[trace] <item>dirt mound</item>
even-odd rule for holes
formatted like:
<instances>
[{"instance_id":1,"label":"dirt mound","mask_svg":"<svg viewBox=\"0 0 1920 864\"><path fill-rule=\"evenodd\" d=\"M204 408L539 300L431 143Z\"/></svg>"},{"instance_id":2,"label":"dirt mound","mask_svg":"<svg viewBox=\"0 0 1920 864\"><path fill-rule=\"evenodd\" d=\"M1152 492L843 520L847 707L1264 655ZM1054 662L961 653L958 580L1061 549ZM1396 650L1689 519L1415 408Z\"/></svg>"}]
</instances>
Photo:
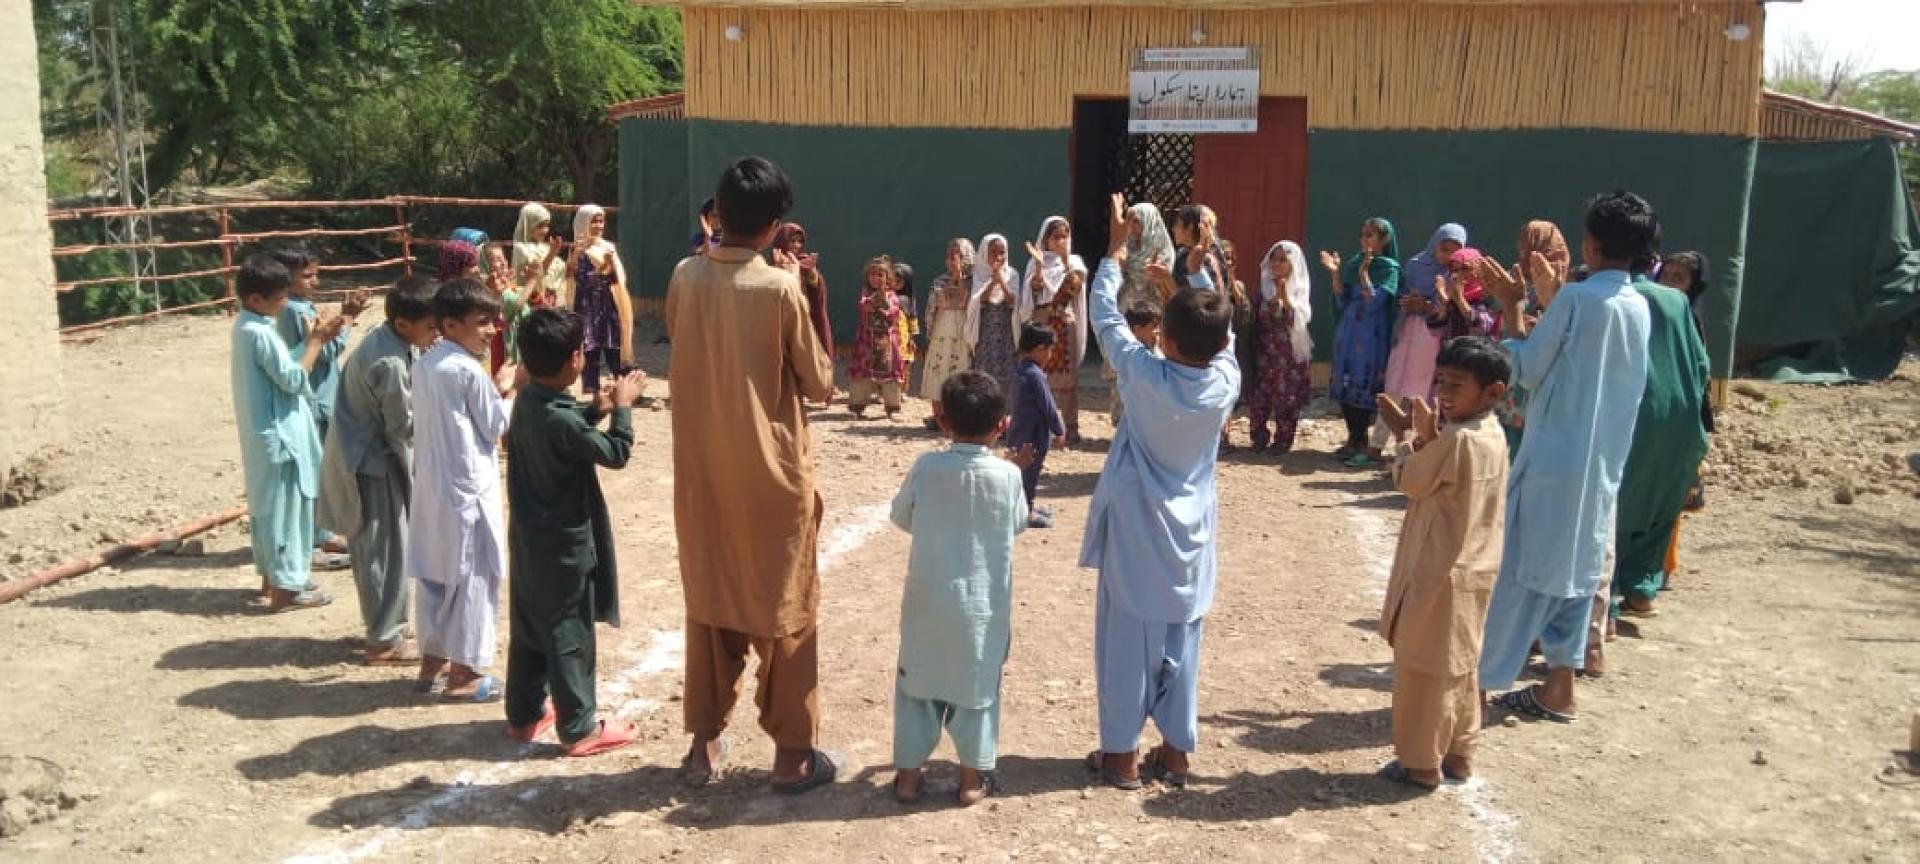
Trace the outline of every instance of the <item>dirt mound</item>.
<instances>
[{"instance_id":1,"label":"dirt mound","mask_svg":"<svg viewBox=\"0 0 1920 864\"><path fill-rule=\"evenodd\" d=\"M56 467L63 452L50 449L32 455L0 479L0 509L22 506L61 491L69 485L69 479Z\"/></svg>"},{"instance_id":2,"label":"dirt mound","mask_svg":"<svg viewBox=\"0 0 1920 864\"><path fill-rule=\"evenodd\" d=\"M1787 489L1829 491L1835 504L1852 504L1860 495L1920 495L1920 479L1907 464L1908 454L1920 448L1920 377L1910 365L1879 387L1814 388L1741 381L1734 386L1726 406L1717 415L1719 430L1713 438L1705 469L1708 491L1759 492Z\"/></svg>"},{"instance_id":3,"label":"dirt mound","mask_svg":"<svg viewBox=\"0 0 1920 864\"><path fill-rule=\"evenodd\" d=\"M81 799L68 790L66 771L49 760L32 757L0 756L0 838L17 836L36 824L53 821L63 812L79 805Z\"/></svg>"}]
</instances>

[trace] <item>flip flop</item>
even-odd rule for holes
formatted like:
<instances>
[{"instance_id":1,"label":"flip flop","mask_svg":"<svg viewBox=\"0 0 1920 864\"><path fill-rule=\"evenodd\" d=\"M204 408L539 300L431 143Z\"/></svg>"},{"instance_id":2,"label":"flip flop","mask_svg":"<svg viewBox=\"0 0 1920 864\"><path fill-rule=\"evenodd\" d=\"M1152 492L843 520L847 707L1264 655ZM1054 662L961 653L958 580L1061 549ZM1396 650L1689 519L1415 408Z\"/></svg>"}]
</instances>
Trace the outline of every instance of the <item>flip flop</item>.
<instances>
[{"instance_id":1,"label":"flip flop","mask_svg":"<svg viewBox=\"0 0 1920 864\"><path fill-rule=\"evenodd\" d=\"M1362 469L1374 467L1378 464L1370 455L1363 453L1359 453L1353 455L1342 461L1344 467L1356 469Z\"/></svg>"},{"instance_id":2,"label":"flip flop","mask_svg":"<svg viewBox=\"0 0 1920 864\"><path fill-rule=\"evenodd\" d=\"M1493 699L1490 704L1515 714L1562 724L1569 724L1577 721L1577 716L1550 709L1539 702L1534 687L1529 687L1509 692Z\"/></svg>"},{"instance_id":3,"label":"flip flop","mask_svg":"<svg viewBox=\"0 0 1920 864\"><path fill-rule=\"evenodd\" d=\"M1189 780L1188 772L1176 772L1167 767L1161 758L1161 748L1156 747L1148 751L1146 758L1141 762L1141 773L1143 777L1149 777L1159 782L1163 782L1176 789L1185 789Z\"/></svg>"},{"instance_id":4,"label":"flip flop","mask_svg":"<svg viewBox=\"0 0 1920 864\"><path fill-rule=\"evenodd\" d=\"M496 701L503 693L497 678L491 675L486 675L476 679L474 691L468 694L459 694L443 691L441 700L450 703L469 703L476 704Z\"/></svg>"},{"instance_id":5,"label":"flip flop","mask_svg":"<svg viewBox=\"0 0 1920 864\"><path fill-rule=\"evenodd\" d=\"M1083 764L1089 772L1098 774L1105 783L1114 788L1129 791L1140 790L1144 785L1140 778L1127 778L1116 770L1108 768L1105 764L1103 751L1096 750L1089 753Z\"/></svg>"},{"instance_id":6,"label":"flip flop","mask_svg":"<svg viewBox=\"0 0 1920 864\"><path fill-rule=\"evenodd\" d=\"M826 750L815 748L811 751L809 774L800 780L792 783L772 783L774 790L784 794L797 795L834 782L837 775L842 758Z\"/></svg>"},{"instance_id":7,"label":"flip flop","mask_svg":"<svg viewBox=\"0 0 1920 864\"><path fill-rule=\"evenodd\" d=\"M715 740L717 754L717 758L703 769L699 767L693 755L684 756L680 768L681 779L686 786L697 788L711 784L719 775L724 766L731 749L731 740L724 737Z\"/></svg>"},{"instance_id":8,"label":"flip flop","mask_svg":"<svg viewBox=\"0 0 1920 864\"><path fill-rule=\"evenodd\" d=\"M275 604L270 602L268 606L269 611L276 614L324 607L329 605L334 601L331 597L318 589L311 587L295 595L287 602L283 604Z\"/></svg>"},{"instance_id":9,"label":"flip flop","mask_svg":"<svg viewBox=\"0 0 1920 864\"><path fill-rule=\"evenodd\" d=\"M1052 527L1052 520L1047 514L1036 512L1027 519L1027 527L1031 529L1048 529Z\"/></svg>"},{"instance_id":10,"label":"flip flop","mask_svg":"<svg viewBox=\"0 0 1920 864\"><path fill-rule=\"evenodd\" d=\"M524 727L509 725L508 734L512 739L524 743L531 743L553 728L557 721L557 713L551 699L544 703L542 716L532 724Z\"/></svg>"},{"instance_id":11,"label":"flip flop","mask_svg":"<svg viewBox=\"0 0 1920 864\"><path fill-rule=\"evenodd\" d=\"M362 658L363 666L376 667L418 666L423 657L416 644L406 640L401 640L380 654L367 654L363 652Z\"/></svg>"},{"instance_id":12,"label":"flip flop","mask_svg":"<svg viewBox=\"0 0 1920 864\"><path fill-rule=\"evenodd\" d=\"M351 569L351 556L344 553L332 553L320 552L313 556L311 566L313 570L324 572L339 571Z\"/></svg>"},{"instance_id":13,"label":"flip flop","mask_svg":"<svg viewBox=\"0 0 1920 864\"><path fill-rule=\"evenodd\" d=\"M1405 768L1397 759L1386 764L1376 773L1376 777L1389 782L1405 785L1426 792L1432 792L1438 789L1438 784L1429 786L1415 778L1409 769Z\"/></svg>"},{"instance_id":14,"label":"flip flop","mask_svg":"<svg viewBox=\"0 0 1920 864\"><path fill-rule=\"evenodd\" d=\"M638 737L637 727L626 721L603 719L595 732L569 745L566 753L567 757L582 758L600 754L620 749L634 743ZM612 723L620 724L613 727Z\"/></svg>"},{"instance_id":15,"label":"flip flop","mask_svg":"<svg viewBox=\"0 0 1920 864\"><path fill-rule=\"evenodd\" d=\"M955 797L956 803L963 807L974 806L992 796L997 789L998 784L997 773L992 771L981 771L982 786L976 790L968 790L964 788L956 788ZM977 797L969 798L969 794L977 794Z\"/></svg>"}]
</instances>

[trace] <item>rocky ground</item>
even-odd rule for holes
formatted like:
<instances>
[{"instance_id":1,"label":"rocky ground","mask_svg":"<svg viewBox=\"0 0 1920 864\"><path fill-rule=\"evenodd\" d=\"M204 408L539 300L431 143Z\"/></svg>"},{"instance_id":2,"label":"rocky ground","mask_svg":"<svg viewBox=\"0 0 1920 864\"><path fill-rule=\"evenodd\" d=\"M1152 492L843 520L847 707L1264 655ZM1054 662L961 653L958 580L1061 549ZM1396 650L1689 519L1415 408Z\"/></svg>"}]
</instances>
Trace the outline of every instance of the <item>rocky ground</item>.
<instances>
[{"instance_id":1,"label":"rocky ground","mask_svg":"<svg viewBox=\"0 0 1920 864\"><path fill-rule=\"evenodd\" d=\"M410 692L407 673L352 664L358 620L346 574L320 577L342 602L318 612L266 617L245 603L254 580L238 525L205 536L203 555L148 555L0 605L1 756L0 767L0 812L29 816L0 843L0 859L22 862L260 860L630 861L1107 859L1617 861L1920 861L1920 786L1894 766L1920 692L1920 484L1903 463L1920 442L1920 362L1873 386L1825 388L1738 384L1708 465L1709 510L1686 523L1681 572L1658 617L1612 645L1608 677L1584 684L1579 723L1488 728L1474 782L1420 798L1371 778L1387 757L1389 651L1372 632L1402 504L1380 474L1345 471L1328 459L1338 423L1312 420L1297 453L1280 458L1228 453L1221 467L1222 595L1206 629L1198 780L1190 790L1122 793L1091 786L1077 761L1095 742L1090 662L1092 575L1072 566L1103 453L1099 443L1054 457L1040 493L1060 510L1057 527L1023 536L1016 558L1015 642L1006 677L1001 796L971 811L950 807L951 775L938 768L925 806L902 810L885 795L899 588L909 538L884 523L884 507L912 458L939 443L913 423L854 422L838 406L815 415L820 473L830 510L823 545L823 738L853 759L844 783L795 800L765 790L769 749L746 712L737 716L735 768L719 786L691 792L679 787L680 600L672 529L669 414L642 413L634 464L605 478L620 536L626 626L602 637L601 700L644 730L641 745L595 761L555 759L555 745L508 742L498 706L440 706ZM35 471L37 500L0 511L0 574L9 578L234 506L241 490L227 387L225 318L162 321L65 348L70 438ZM1090 413L1086 432L1103 440L1109 430ZM664 347L649 362L664 380Z\"/></svg>"}]
</instances>

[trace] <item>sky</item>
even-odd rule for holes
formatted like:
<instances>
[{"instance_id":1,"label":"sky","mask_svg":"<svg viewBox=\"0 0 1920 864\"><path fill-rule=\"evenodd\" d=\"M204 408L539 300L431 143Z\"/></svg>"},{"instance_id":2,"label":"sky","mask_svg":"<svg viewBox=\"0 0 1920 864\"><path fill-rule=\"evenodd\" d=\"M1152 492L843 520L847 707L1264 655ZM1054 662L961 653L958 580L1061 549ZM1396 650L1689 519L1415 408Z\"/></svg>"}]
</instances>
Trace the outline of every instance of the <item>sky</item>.
<instances>
[{"instance_id":1,"label":"sky","mask_svg":"<svg viewBox=\"0 0 1920 864\"><path fill-rule=\"evenodd\" d=\"M1797 34L1805 34L1824 47L1828 57L1836 59L1849 54L1861 55L1866 69L1920 69L1920 0L1803 0L1799 2L1767 3L1767 54L1776 56L1790 38Z\"/></svg>"}]
</instances>

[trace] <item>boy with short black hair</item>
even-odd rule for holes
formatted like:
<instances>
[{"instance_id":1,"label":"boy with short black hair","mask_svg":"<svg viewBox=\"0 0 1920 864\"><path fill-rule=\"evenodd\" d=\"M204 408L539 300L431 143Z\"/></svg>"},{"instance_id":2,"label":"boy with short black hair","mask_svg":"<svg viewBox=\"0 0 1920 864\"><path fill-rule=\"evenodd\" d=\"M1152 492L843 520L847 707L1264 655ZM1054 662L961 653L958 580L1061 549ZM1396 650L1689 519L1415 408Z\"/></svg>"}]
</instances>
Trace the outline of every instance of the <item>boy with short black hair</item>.
<instances>
[{"instance_id":1,"label":"boy with short black hair","mask_svg":"<svg viewBox=\"0 0 1920 864\"><path fill-rule=\"evenodd\" d=\"M508 536L511 567L506 712L511 736L529 742L555 725L569 756L584 757L625 747L638 737L632 724L615 718L595 721L596 620L619 626L618 586L612 526L595 467L618 469L626 466L634 443L631 410L645 386L645 372L632 371L596 395L591 405L581 406L569 393L585 369L584 324L573 312L539 308L524 316L514 340L530 381L514 403L507 437L512 459L508 462L507 494L510 505ZM594 427L602 418L610 418L606 432Z\"/></svg>"},{"instance_id":2,"label":"boy with short black hair","mask_svg":"<svg viewBox=\"0 0 1920 864\"><path fill-rule=\"evenodd\" d=\"M365 632L363 660L367 665L409 665L420 661L417 646L403 637L412 593L406 570L407 528L411 486L413 427L410 375L414 359L439 338L433 305L436 285L424 276L406 275L385 293L385 323L368 334L348 357L339 379L340 392L332 431L325 440L319 524L347 538Z\"/></svg>"},{"instance_id":3,"label":"boy with short black hair","mask_svg":"<svg viewBox=\"0 0 1920 864\"><path fill-rule=\"evenodd\" d=\"M1187 783L1189 755L1198 747L1198 664L1204 619L1212 604L1217 565L1217 503L1214 472L1221 431L1239 396L1241 373L1231 348L1231 306L1219 292L1182 290L1165 305L1158 358L1133 337L1115 299L1127 255L1125 201L1116 194L1112 202L1109 251L1091 285L1091 319L1102 349L1117 371L1116 391L1131 407L1118 428L1091 505L1080 565L1098 569L1095 651L1100 747L1088 756L1087 766L1115 788L1139 789L1142 772L1180 788ZM1165 740L1136 765L1139 736L1150 717Z\"/></svg>"},{"instance_id":4,"label":"boy with short black hair","mask_svg":"<svg viewBox=\"0 0 1920 864\"><path fill-rule=\"evenodd\" d=\"M1506 394L1510 364L1498 346L1477 336L1448 340L1437 356L1433 406L1422 397L1410 400L1411 416L1402 411L1398 399L1383 393L1378 400L1382 419L1399 439L1412 431L1412 440L1398 444L1392 471L1396 486L1409 499L1378 630L1394 650L1392 734L1397 758L1380 772L1384 778L1431 791L1445 779L1466 780L1471 774L1471 748L1480 723L1480 694L1476 672L1487 605L1499 568L1505 513L1508 462L1504 432L1490 411Z\"/></svg>"},{"instance_id":5,"label":"boy with short black hair","mask_svg":"<svg viewBox=\"0 0 1920 864\"><path fill-rule=\"evenodd\" d=\"M276 328L291 350L300 350L320 313L314 299L319 283L319 261L304 245L279 247L268 254L288 270L291 282L287 303L276 318ZM309 377L314 418L324 447L338 398L340 362L346 351L351 329L368 304L364 292L354 292L343 302L341 314L346 323L340 333L326 343ZM328 569L341 569L349 563L338 554L349 551L347 541L322 527L316 531L316 548L328 553L316 556L316 565Z\"/></svg>"},{"instance_id":6,"label":"boy with short black hair","mask_svg":"<svg viewBox=\"0 0 1920 864\"><path fill-rule=\"evenodd\" d=\"M321 443L312 412L310 376L329 342L345 328L345 319L336 316L313 325L307 333L301 358L296 362L272 322L286 304L292 279L284 266L264 255L250 255L241 266L234 284L242 308L231 331L231 385L242 454L254 565L262 580L262 592L273 612L326 606L332 599L310 583L314 534L314 508L319 489Z\"/></svg>"},{"instance_id":7,"label":"boy with short black hair","mask_svg":"<svg viewBox=\"0 0 1920 864\"><path fill-rule=\"evenodd\" d=\"M475 278L458 278L441 284L434 297L435 316L442 338L413 366L412 413L415 429L415 464L407 568L417 579L417 626L422 658L418 686L430 691L444 669L446 677L444 700L489 702L501 693L497 678L480 672L493 661L499 583L505 575L505 521L502 511L497 449L508 422L511 395L518 380L519 368L509 365L491 380L483 363L501 312L500 299Z\"/></svg>"},{"instance_id":8,"label":"boy with short black hair","mask_svg":"<svg viewBox=\"0 0 1920 864\"><path fill-rule=\"evenodd\" d=\"M993 792L1000 713L1000 683L1010 641L1013 538L1029 524L1019 467L993 454L992 444L1007 429L1006 402L995 379L983 373L964 370L949 377L940 388L942 410L937 419L952 446L917 458L892 503L891 520L913 536L908 574L902 600L899 666L896 678L894 736L895 798L905 804L919 800L922 784L921 767L940 741L942 727L951 735L962 768L956 798L963 805L974 804Z\"/></svg>"},{"instance_id":9,"label":"boy with short black hair","mask_svg":"<svg viewBox=\"0 0 1920 864\"><path fill-rule=\"evenodd\" d=\"M1633 286L1633 271L1658 248L1659 224L1651 205L1635 194L1620 191L1597 196L1588 203L1582 249L1591 276L1562 286L1543 256L1534 253L1534 272L1548 274L1535 289L1548 306L1536 324L1517 314L1502 318L1509 336L1503 344L1513 365L1512 385L1527 391L1526 431L1512 465L1501 572L1487 616L1479 678L1488 691L1511 687L1528 662L1529 649L1537 640L1550 670L1543 684L1506 693L1493 703L1513 713L1565 723L1575 719L1575 673L1598 660L1597 610L1604 613L1618 495L1647 378L1651 320L1647 301ZM1487 283L1506 309L1520 309L1525 289L1514 280L1494 278Z\"/></svg>"},{"instance_id":10,"label":"boy with short black hair","mask_svg":"<svg viewBox=\"0 0 1920 864\"><path fill-rule=\"evenodd\" d=\"M1137 301L1124 310L1124 319L1134 338L1156 356L1159 356L1159 335L1162 318L1159 307L1146 301ZM1117 387L1113 386L1117 377L1110 364L1105 364L1101 374L1110 386L1110 420L1117 431L1124 414L1124 404Z\"/></svg>"},{"instance_id":11,"label":"boy with short black hair","mask_svg":"<svg viewBox=\"0 0 1920 864\"><path fill-rule=\"evenodd\" d=\"M1009 446L1030 455L1031 461L1022 470L1024 490L1028 507L1027 528L1051 528L1051 512L1037 505L1037 484L1050 448L1065 445L1065 426L1043 367L1057 339L1051 327L1030 322L1022 326L1017 346L1021 361L1014 377L1011 417L1006 437Z\"/></svg>"}]
</instances>

